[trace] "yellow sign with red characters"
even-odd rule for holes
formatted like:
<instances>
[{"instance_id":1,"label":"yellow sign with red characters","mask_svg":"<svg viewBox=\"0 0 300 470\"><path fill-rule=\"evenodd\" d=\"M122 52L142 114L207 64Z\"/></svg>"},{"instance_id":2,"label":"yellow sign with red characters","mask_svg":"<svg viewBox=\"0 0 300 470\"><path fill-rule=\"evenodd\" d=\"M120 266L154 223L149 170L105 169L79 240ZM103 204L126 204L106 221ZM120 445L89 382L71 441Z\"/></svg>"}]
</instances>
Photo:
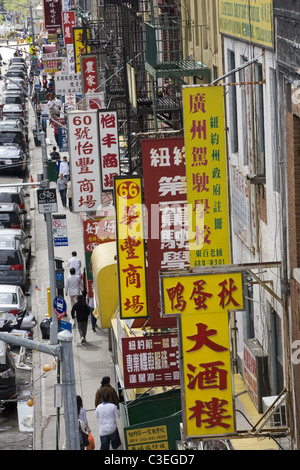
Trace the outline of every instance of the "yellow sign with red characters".
<instances>
[{"instance_id":1,"label":"yellow sign with red characters","mask_svg":"<svg viewBox=\"0 0 300 470\"><path fill-rule=\"evenodd\" d=\"M223 86L184 86L183 91L184 125L186 164L187 194L189 221L189 240L190 262L191 267L217 266L230 264L230 236L228 210L227 172Z\"/></svg>"},{"instance_id":2,"label":"yellow sign with red characters","mask_svg":"<svg viewBox=\"0 0 300 470\"><path fill-rule=\"evenodd\" d=\"M146 268L143 217L142 192L142 185L140 177L114 177L114 188L116 215L117 252L118 264L119 297L120 311L120 317L124 319L147 317L148 310L147 305Z\"/></svg>"},{"instance_id":3,"label":"yellow sign with red characters","mask_svg":"<svg viewBox=\"0 0 300 470\"><path fill-rule=\"evenodd\" d=\"M185 437L197 438L227 435L236 433L232 378L231 349L228 310L244 310L243 280L241 272L223 272L216 274L184 274L172 277L167 274L160 274L162 309L165 315L174 314L178 316L182 357L180 368L184 390L182 394L184 431Z\"/></svg>"}]
</instances>

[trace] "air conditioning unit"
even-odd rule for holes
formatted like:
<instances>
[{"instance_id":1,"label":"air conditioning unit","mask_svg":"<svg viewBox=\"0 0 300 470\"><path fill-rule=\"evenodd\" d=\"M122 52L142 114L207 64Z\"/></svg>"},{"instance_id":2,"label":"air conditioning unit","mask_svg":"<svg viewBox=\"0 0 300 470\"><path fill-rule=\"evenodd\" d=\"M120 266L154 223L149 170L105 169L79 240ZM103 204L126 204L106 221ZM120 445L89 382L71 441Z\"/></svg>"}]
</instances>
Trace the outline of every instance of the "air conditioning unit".
<instances>
[{"instance_id":1,"label":"air conditioning unit","mask_svg":"<svg viewBox=\"0 0 300 470\"><path fill-rule=\"evenodd\" d=\"M272 428L281 427L286 427L286 407L284 403L281 403L275 411L270 418L267 423L268 427ZM278 397L276 396L268 396L266 397L262 397L263 411L264 414L271 406Z\"/></svg>"}]
</instances>

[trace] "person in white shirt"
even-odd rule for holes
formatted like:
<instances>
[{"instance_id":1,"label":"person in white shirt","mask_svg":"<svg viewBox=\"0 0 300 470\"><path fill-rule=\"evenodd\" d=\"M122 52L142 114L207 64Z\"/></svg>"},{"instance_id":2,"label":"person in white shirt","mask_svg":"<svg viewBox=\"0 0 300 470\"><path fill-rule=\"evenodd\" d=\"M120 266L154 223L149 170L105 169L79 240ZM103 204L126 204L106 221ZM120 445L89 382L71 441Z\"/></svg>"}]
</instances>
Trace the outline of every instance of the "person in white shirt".
<instances>
[{"instance_id":1,"label":"person in white shirt","mask_svg":"<svg viewBox=\"0 0 300 470\"><path fill-rule=\"evenodd\" d=\"M80 276L76 274L75 269L76 268L71 268L70 271L70 275L67 279L65 285L65 296L70 295L71 309L76 302L77 302L77 297L82 294L81 293L82 288L82 284Z\"/></svg>"},{"instance_id":2,"label":"person in white shirt","mask_svg":"<svg viewBox=\"0 0 300 470\"><path fill-rule=\"evenodd\" d=\"M67 265L68 268L75 268L76 274L80 276L81 274L81 261L77 256L77 252L75 251L72 252L72 257L68 260Z\"/></svg>"},{"instance_id":3,"label":"person in white shirt","mask_svg":"<svg viewBox=\"0 0 300 470\"><path fill-rule=\"evenodd\" d=\"M113 404L109 402L109 396L106 392L103 396L103 402L97 406L95 413L96 417L99 421L99 427L100 439L101 445L100 450L109 450L110 443L113 449L117 449L121 444L121 442L117 426L117 419L120 418L120 413L117 407Z\"/></svg>"},{"instance_id":4,"label":"person in white shirt","mask_svg":"<svg viewBox=\"0 0 300 470\"><path fill-rule=\"evenodd\" d=\"M70 170L69 163L66 156L64 156L62 161L60 165L60 173L62 173L63 174L66 181L68 181L70 177Z\"/></svg>"}]
</instances>

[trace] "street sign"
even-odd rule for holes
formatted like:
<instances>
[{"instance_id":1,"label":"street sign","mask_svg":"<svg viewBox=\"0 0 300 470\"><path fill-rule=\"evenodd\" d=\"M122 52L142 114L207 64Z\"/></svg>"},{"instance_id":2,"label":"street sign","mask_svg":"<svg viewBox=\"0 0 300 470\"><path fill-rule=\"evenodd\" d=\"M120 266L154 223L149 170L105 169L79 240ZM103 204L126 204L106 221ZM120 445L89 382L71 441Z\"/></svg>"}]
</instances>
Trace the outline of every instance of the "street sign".
<instances>
[{"instance_id":1,"label":"street sign","mask_svg":"<svg viewBox=\"0 0 300 470\"><path fill-rule=\"evenodd\" d=\"M38 189L37 191L38 205L38 212L41 213L48 213L57 212L58 210L56 193L56 189Z\"/></svg>"},{"instance_id":2,"label":"street sign","mask_svg":"<svg viewBox=\"0 0 300 470\"><path fill-rule=\"evenodd\" d=\"M55 214L57 215L53 215L52 224L52 230L53 234L54 246L68 246L67 222L66 216L65 214Z\"/></svg>"},{"instance_id":3,"label":"street sign","mask_svg":"<svg viewBox=\"0 0 300 470\"><path fill-rule=\"evenodd\" d=\"M72 332L72 327L71 323L63 320L61 320L61 325L60 323L61 331L66 330L70 332L71 334Z\"/></svg>"},{"instance_id":4,"label":"street sign","mask_svg":"<svg viewBox=\"0 0 300 470\"><path fill-rule=\"evenodd\" d=\"M58 318L59 319L64 316L66 315L66 310L67 308L66 303L63 297L59 296L58 296L54 298L53 305L54 311Z\"/></svg>"}]
</instances>

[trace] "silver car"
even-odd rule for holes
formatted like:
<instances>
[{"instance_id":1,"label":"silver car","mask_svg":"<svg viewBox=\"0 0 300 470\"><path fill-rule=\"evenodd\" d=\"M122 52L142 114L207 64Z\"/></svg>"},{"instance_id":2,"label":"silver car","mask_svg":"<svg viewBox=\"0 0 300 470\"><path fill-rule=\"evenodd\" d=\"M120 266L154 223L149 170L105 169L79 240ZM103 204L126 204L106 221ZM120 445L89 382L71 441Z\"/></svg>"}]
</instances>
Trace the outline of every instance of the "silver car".
<instances>
[{"instance_id":1,"label":"silver car","mask_svg":"<svg viewBox=\"0 0 300 470\"><path fill-rule=\"evenodd\" d=\"M10 285L0 285L0 328L3 323L7 320L15 320L18 314L24 314L20 329L25 330L29 333L35 326L37 322L35 316L30 312L27 297L20 286Z\"/></svg>"},{"instance_id":2,"label":"silver car","mask_svg":"<svg viewBox=\"0 0 300 470\"><path fill-rule=\"evenodd\" d=\"M27 279L27 265L29 253L29 248L25 247L24 243L19 236L4 233L8 231L3 229L4 230L0 230L0 284L13 284L21 286L25 286Z\"/></svg>"}]
</instances>

